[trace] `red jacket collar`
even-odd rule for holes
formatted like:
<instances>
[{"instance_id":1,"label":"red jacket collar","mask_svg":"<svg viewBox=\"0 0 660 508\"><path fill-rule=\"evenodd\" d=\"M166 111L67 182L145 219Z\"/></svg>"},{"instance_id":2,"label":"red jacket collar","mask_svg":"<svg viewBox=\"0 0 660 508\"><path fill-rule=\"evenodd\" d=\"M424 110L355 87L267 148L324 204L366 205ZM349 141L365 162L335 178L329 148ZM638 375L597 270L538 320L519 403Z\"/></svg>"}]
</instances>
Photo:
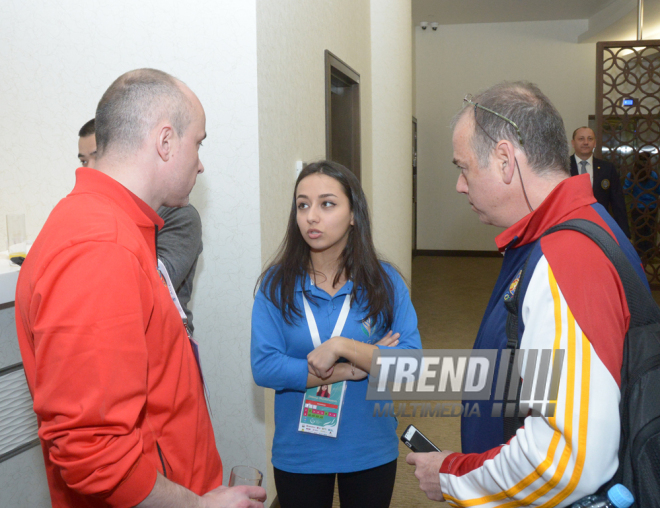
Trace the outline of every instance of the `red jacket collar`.
<instances>
[{"instance_id":1,"label":"red jacket collar","mask_svg":"<svg viewBox=\"0 0 660 508\"><path fill-rule=\"evenodd\" d=\"M509 245L514 243L518 247L535 241L549 228L563 221L565 217L578 208L592 204L597 201L594 197L589 174L585 174L565 179L559 183L545 199L537 209L527 215L496 237L495 241L499 250L504 251Z\"/></svg>"},{"instance_id":2,"label":"red jacket collar","mask_svg":"<svg viewBox=\"0 0 660 508\"><path fill-rule=\"evenodd\" d=\"M76 184L71 194L86 193L95 193L104 195L111 199L121 206L122 208L138 226L151 227L158 226L159 231L165 223L149 205L121 184L109 176L92 168L81 167L76 170Z\"/></svg>"}]
</instances>

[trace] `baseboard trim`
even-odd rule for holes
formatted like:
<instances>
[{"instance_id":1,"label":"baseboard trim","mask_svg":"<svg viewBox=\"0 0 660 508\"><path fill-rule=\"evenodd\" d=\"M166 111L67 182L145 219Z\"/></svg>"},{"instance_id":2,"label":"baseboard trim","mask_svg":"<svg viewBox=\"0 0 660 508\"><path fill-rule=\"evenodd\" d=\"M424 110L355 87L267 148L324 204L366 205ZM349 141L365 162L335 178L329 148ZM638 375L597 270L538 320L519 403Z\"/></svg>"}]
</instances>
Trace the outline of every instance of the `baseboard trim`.
<instances>
[{"instance_id":1,"label":"baseboard trim","mask_svg":"<svg viewBox=\"0 0 660 508\"><path fill-rule=\"evenodd\" d=\"M484 257L491 258L493 257L502 258L502 254L497 251L488 251L466 250L424 250L418 249L415 254L418 256L430 256L453 257Z\"/></svg>"}]
</instances>

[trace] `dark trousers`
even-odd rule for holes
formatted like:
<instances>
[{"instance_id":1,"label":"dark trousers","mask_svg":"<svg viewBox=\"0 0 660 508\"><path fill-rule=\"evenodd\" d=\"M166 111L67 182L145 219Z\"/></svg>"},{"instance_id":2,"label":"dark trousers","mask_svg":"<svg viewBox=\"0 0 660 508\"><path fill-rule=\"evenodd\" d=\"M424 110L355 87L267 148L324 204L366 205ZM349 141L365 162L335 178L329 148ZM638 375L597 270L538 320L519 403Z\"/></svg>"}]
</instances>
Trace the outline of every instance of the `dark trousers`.
<instances>
[{"instance_id":1,"label":"dark trousers","mask_svg":"<svg viewBox=\"0 0 660 508\"><path fill-rule=\"evenodd\" d=\"M308 474L290 473L274 468L274 477L278 498L281 508L331 508L333 500L335 477L337 477L340 502L341 508L389 508L396 474L397 460L381 466L357 472L332 474Z\"/></svg>"}]
</instances>

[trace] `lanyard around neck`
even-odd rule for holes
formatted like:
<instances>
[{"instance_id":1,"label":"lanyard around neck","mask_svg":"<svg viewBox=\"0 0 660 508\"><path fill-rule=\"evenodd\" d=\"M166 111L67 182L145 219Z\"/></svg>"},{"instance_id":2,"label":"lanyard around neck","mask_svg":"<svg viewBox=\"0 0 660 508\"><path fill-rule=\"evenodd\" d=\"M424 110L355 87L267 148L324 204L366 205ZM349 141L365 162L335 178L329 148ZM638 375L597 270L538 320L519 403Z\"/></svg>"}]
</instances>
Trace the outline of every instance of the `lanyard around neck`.
<instances>
[{"instance_id":1,"label":"lanyard around neck","mask_svg":"<svg viewBox=\"0 0 660 508\"><path fill-rule=\"evenodd\" d=\"M185 325L187 330L187 316L184 311L176 293L176 291L172 283L167 270L163 262L159 258L157 261L158 270L165 280L170 296L178 311Z\"/></svg>"},{"instance_id":2,"label":"lanyard around neck","mask_svg":"<svg viewBox=\"0 0 660 508\"><path fill-rule=\"evenodd\" d=\"M313 314L310 306L303 292L302 296L306 317L314 347L320 346L321 342L320 336L314 315ZM337 321L331 336L330 338L340 336L347 319L350 309L351 296L349 292L345 298Z\"/></svg>"}]
</instances>

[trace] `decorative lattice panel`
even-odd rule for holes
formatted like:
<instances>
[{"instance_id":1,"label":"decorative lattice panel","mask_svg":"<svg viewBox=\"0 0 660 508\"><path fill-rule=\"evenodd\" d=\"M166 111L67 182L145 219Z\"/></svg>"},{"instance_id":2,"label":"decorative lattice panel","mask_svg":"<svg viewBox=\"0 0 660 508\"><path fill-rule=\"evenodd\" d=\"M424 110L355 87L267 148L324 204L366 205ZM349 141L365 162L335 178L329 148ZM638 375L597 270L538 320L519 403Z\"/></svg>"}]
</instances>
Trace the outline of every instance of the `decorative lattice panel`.
<instances>
[{"instance_id":1,"label":"decorative lattice panel","mask_svg":"<svg viewBox=\"0 0 660 508\"><path fill-rule=\"evenodd\" d=\"M658 209L660 194L660 163L660 40L647 41L601 42L597 44L596 152L600 151L602 158L611 161L619 170L624 192L633 244L643 261L649 282L655 288L660 288L660 263Z\"/></svg>"}]
</instances>

